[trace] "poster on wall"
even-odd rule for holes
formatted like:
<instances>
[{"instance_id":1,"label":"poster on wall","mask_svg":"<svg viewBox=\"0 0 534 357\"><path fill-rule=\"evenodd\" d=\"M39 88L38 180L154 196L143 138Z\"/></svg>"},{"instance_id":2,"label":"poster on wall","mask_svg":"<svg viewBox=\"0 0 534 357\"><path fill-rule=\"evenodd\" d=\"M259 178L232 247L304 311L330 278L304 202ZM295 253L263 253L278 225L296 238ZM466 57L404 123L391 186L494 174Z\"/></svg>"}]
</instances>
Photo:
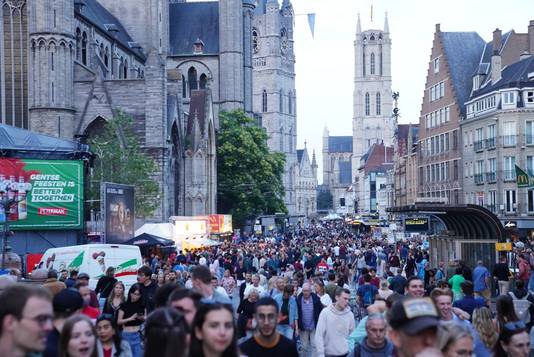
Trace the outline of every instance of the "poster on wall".
<instances>
[{"instance_id":1,"label":"poster on wall","mask_svg":"<svg viewBox=\"0 0 534 357\"><path fill-rule=\"evenodd\" d=\"M8 207L0 206L0 222L9 221L10 229L17 230L71 229L83 229L83 163L79 160L47 160L4 158L0 158L0 200L8 199L11 203Z\"/></svg>"},{"instance_id":2,"label":"poster on wall","mask_svg":"<svg viewBox=\"0 0 534 357\"><path fill-rule=\"evenodd\" d=\"M134 219L135 215L134 209L135 205L134 196L134 186L103 182L101 187L102 193L102 198L105 226L105 233L104 242L112 244L120 244L134 237Z\"/></svg>"}]
</instances>

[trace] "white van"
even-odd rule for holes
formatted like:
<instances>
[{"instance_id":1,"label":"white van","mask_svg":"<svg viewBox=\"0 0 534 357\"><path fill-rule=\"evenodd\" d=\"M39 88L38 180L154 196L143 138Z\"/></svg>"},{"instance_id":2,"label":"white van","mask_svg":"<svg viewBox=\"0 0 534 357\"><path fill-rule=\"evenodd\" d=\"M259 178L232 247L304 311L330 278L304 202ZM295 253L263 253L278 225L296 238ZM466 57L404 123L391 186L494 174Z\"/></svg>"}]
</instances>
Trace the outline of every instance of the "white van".
<instances>
[{"instance_id":1,"label":"white van","mask_svg":"<svg viewBox=\"0 0 534 357\"><path fill-rule=\"evenodd\" d=\"M86 273L90 276L89 286L94 289L100 277L104 275L107 268L111 266L115 268L115 277L124 283L127 289L132 285L137 282L137 271L142 265L142 259L139 247L131 245L107 244L89 244L85 245L71 246L56 248L51 248L46 251L41 259L40 267L48 269L55 269L59 272L64 269L69 271L76 270L80 273Z\"/></svg>"}]
</instances>

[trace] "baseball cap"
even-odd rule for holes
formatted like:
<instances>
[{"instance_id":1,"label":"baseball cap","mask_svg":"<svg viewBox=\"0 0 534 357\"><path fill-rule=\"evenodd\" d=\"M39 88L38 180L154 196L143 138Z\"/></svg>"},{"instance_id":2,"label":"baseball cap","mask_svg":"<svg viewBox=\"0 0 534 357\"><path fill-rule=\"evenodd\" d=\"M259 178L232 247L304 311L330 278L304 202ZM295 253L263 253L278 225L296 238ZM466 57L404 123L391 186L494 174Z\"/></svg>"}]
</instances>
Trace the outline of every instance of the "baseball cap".
<instances>
[{"instance_id":1,"label":"baseball cap","mask_svg":"<svg viewBox=\"0 0 534 357\"><path fill-rule=\"evenodd\" d=\"M83 308L83 298L77 290L68 288L70 289L64 289L55 295L53 299L53 306L54 312L72 313L79 309Z\"/></svg>"},{"instance_id":2,"label":"baseball cap","mask_svg":"<svg viewBox=\"0 0 534 357\"><path fill-rule=\"evenodd\" d=\"M77 277L77 279L90 279L89 275L86 273L80 273Z\"/></svg>"},{"instance_id":3,"label":"baseball cap","mask_svg":"<svg viewBox=\"0 0 534 357\"><path fill-rule=\"evenodd\" d=\"M391 327L396 330L399 330L409 335L414 335L431 327L435 327L439 325L439 319L437 311L431 299L426 297L427 298L408 298L396 301L388 312L388 321Z\"/></svg>"}]
</instances>

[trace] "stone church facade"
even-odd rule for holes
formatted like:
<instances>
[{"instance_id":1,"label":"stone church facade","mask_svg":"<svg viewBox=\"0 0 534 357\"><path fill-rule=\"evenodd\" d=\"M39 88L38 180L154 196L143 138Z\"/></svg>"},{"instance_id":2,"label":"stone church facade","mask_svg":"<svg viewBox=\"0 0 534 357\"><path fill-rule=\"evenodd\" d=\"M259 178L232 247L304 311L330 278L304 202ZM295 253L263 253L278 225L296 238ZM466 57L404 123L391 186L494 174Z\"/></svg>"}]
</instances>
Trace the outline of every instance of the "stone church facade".
<instances>
[{"instance_id":1,"label":"stone church facade","mask_svg":"<svg viewBox=\"0 0 534 357\"><path fill-rule=\"evenodd\" d=\"M215 136L218 129L218 113L223 110L242 109L251 116L256 112L271 136L269 143L271 149L286 153L286 203L291 213L295 206L296 132L292 7L288 0L284 0L281 8L276 0L225 0L210 2L187 2L179 0L0 0L0 122L59 137L70 138L96 135L106 121L111 120L119 110L133 118L135 130L145 151L157 162L159 169L152 177L160 184L161 202L151 220L161 221L172 215L194 215L216 213L216 157ZM259 32L270 45L268 53L257 51ZM263 90L268 92L269 108L286 108L268 112L262 110ZM253 50L255 59L261 53L268 66L258 66L253 64ZM275 90L285 102L275 105ZM253 90L253 79L259 83Z\"/></svg>"}]
</instances>

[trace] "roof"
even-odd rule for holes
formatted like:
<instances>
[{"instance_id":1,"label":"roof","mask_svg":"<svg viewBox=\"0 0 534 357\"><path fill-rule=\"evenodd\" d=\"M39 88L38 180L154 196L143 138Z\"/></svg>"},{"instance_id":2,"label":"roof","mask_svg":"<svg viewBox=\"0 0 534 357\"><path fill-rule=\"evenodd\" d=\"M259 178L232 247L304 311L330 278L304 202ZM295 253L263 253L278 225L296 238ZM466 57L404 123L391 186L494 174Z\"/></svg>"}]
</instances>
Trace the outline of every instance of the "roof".
<instances>
[{"instance_id":1,"label":"roof","mask_svg":"<svg viewBox=\"0 0 534 357\"><path fill-rule=\"evenodd\" d=\"M534 86L534 81L529 79L528 74L534 72L534 56L531 56L518 61L507 67L501 72L501 79L495 83L489 83L485 86L473 94L472 98L500 89L515 87Z\"/></svg>"},{"instance_id":2,"label":"roof","mask_svg":"<svg viewBox=\"0 0 534 357\"><path fill-rule=\"evenodd\" d=\"M480 59L486 43L476 32L442 32L441 37L448 66L452 78L452 82L458 103L462 114L465 114L465 103L468 99L472 88L472 75L478 67Z\"/></svg>"},{"instance_id":3,"label":"roof","mask_svg":"<svg viewBox=\"0 0 534 357\"><path fill-rule=\"evenodd\" d=\"M297 162L300 163L301 163L302 158L303 158L304 149L299 149L301 150L297 150Z\"/></svg>"},{"instance_id":4,"label":"roof","mask_svg":"<svg viewBox=\"0 0 534 357\"><path fill-rule=\"evenodd\" d=\"M169 3L169 50L171 55L193 55L193 45L199 38L204 44L203 54L214 55L219 54L219 17L218 2L185 2L183 3Z\"/></svg>"},{"instance_id":5,"label":"roof","mask_svg":"<svg viewBox=\"0 0 534 357\"><path fill-rule=\"evenodd\" d=\"M361 160L362 164L361 168L363 168L365 174L372 172L385 172L393 166L394 147L385 147L383 143L376 143L371 146L366 154Z\"/></svg>"},{"instance_id":6,"label":"roof","mask_svg":"<svg viewBox=\"0 0 534 357\"><path fill-rule=\"evenodd\" d=\"M352 160L348 159L350 160L342 161L341 160L338 162L339 166L339 183L342 184L351 184L352 182Z\"/></svg>"},{"instance_id":7,"label":"roof","mask_svg":"<svg viewBox=\"0 0 534 357\"><path fill-rule=\"evenodd\" d=\"M142 51L128 33L117 18L113 15L96 0L82 0L85 6L75 6L75 13L84 18L90 22L104 33L113 38L123 46L134 54L143 62L147 59L146 58ZM112 27L113 31L108 30Z\"/></svg>"},{"instance_id":8,"label":"roof","mask_svg":"<svg viewBox=\"0 0 534 357\"><path fill-rule=\"evenodd\" d=\"M348 152L352 153L353 151L353 140L352 136L329 136L328 139L328 151L329 153L340 152Z\"/></svg>"},{"instance_id":9,"label":"roof","mask_svg":"<svg viewBox=\"0 0 534 357\"><path fill-rule=\"evenodd\" d=\"M17 153L26 152L47 152L67 156L73 155L74 156L78 153L85 153L90 155L89 146L75 141L67 140L54 137L7 125L0 124L0 150L4 151L5 150L16 151Z\"/></svg>"}]
</instances>

